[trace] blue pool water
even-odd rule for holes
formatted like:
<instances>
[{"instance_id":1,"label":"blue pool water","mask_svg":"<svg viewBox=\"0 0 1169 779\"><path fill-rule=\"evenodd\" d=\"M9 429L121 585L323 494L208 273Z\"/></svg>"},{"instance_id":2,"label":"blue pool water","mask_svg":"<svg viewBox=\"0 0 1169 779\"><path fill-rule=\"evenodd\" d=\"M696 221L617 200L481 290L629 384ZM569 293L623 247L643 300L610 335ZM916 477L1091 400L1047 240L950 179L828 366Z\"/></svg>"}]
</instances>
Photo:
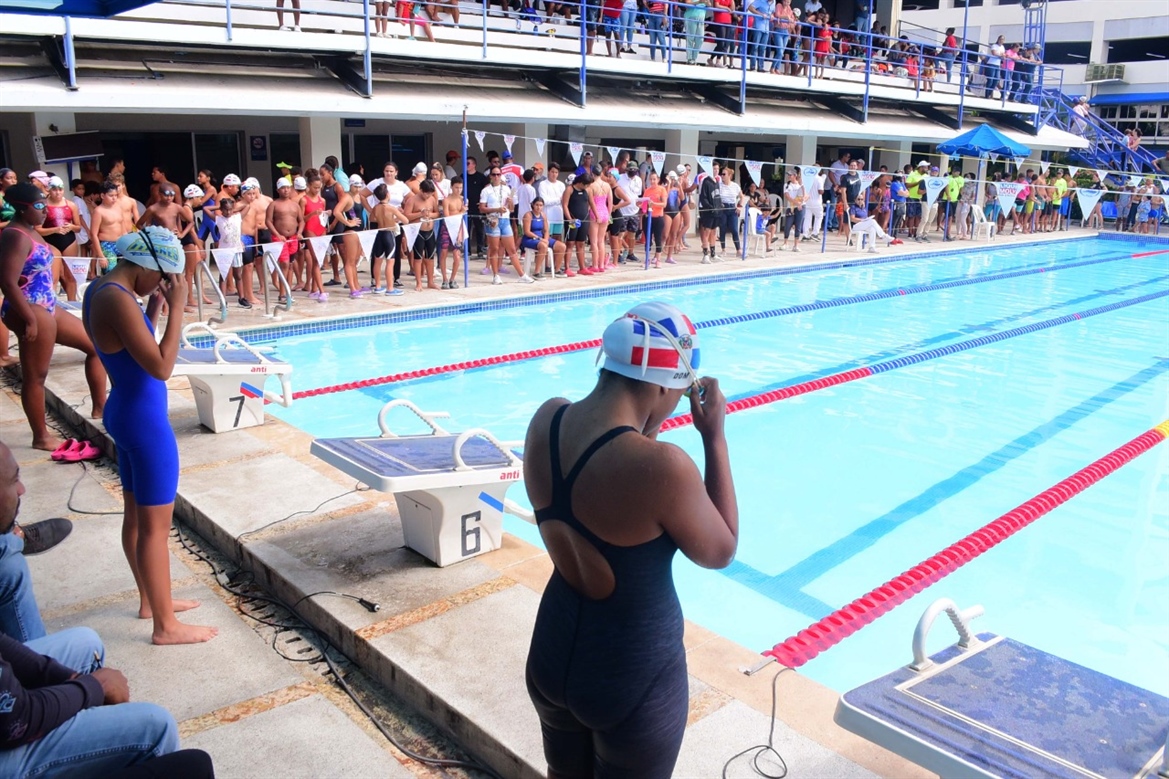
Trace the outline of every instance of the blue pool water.
<instances>
[{"instance_id":1,"label":"blue pool water","mask_svg":"<svg viewBox=\"0 0 1169 779\"><path fill-rule=\"evenodd\" d=\"M727 430L741 516L739 554L726 572L705 571L679 556L674 570L686 617L753 649L765 650L1021 503L1169 417L1169 296L1159 298L728 416ZM276 341L279 354L294 363L296 388L304 389L597 337L609 322L641 299L666 299L700 321L962 279L987 281L700 329L703 374L717 376L732 398L1168 290L1169 253L1134 259L1133 253L1162 247L1088 239L877 264L671 287L291 337ZM909 661L912 629L924 607L938 596L987 607L978 625L1166 695L1169 687L1169 445L1161 445L806 665L806 675L842 691ZM306 399L270 411L315 436L375 435L377 410L390 398L406 398L428 410L451 411L450 429L484 426L502 439L521 439L534 409L549 396L583 397L595 383L594 351L558 355ZM702 462L700 438L689 426L663 435ZM509 516L506 529L539 544L534 528ZM940 622L931 639L931 651L954 641ZM1045 271L998 279L1006 271L1041 268ZM526 505L521 487L508 496Z\"/></svg>"}]
</instances>

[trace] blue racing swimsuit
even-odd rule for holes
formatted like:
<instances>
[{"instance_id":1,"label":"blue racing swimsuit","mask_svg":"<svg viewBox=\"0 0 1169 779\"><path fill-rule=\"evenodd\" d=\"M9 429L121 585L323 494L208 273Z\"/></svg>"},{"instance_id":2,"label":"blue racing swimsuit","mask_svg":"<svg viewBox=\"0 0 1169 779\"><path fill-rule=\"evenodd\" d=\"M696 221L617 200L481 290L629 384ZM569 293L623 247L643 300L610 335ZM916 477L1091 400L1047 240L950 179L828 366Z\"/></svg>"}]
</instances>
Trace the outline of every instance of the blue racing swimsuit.
<instances>
[{"instance_id":1,"label":"blue racing swimsuit","mask_svg":"<svg viewBox=\"0 0 1169 779\"><path fill-rule=\"evenodd\" d=\"M560 463L560 426L566 405L556 411L550 429L552 505L536 511L537 524L552 520L564 522L596 548L612 569L616 585L611 595L597 601L580 594L555 570L546 586L537 615L526 668L527 688L541 721L545 753L550 770L566 776L591 775L599 778L666 779L670 776L683 738L688 712L688 682L683 642L683 616L672 578L671 564L678 547L666 533L648 542L624 548L602 540L575 517L572 508L572 487L588 460L610 440L635 429L627 426L612 429L593 442L565 478Z\"/></svg>"},{"instance_id":2,"label":"blue racing swimsuit","mask_svg":"<svg viewBox=\"0 0 1169 779\"><path fill-rule=\"evenodd\" d=\"M174 502L179 478L179 460L176 440L167 414L168 402L166 383L149 375L125 348L113 353L106 353L97 347L89 322L92 299L97 292L110 285L134 297L129 290L114 282L93 283L86 291L83 303L83 317L96 351L111 380L112 388L106 403L103 419L106 429L114 439L117 451L117 459L124 492L132 494L138 506L163 506ZM147 326L153 335L153 327L143 313Z\"/></svg>"}]
</instances>

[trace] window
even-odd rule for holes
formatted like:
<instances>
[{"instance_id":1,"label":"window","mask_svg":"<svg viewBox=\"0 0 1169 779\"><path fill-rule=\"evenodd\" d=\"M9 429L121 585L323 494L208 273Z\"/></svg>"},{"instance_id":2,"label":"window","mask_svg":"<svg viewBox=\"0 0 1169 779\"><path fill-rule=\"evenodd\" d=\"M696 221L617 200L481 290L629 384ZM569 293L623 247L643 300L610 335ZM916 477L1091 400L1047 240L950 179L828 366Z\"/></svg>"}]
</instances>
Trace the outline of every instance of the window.
<instances>
[{"instance_id":1,"label":"window","mask_svg":"<svg viewBox=\"0 0 1169 779\"><path fill-rule=\"evenodd\" d=\"M1067 64L1088 64L1091 48L1091 41L1067 42L1054 42L1048 41L1044 50L1044 61L1048 64L1062 65Z\"/></svg>"},{"instance_id":2,"label":"window","mask_svg":"<svg viewBox=\"0 0 1169 779\"><path fill-rule=\"evenodd\" d=\"M983 5L983 0L954 0L954 8L963 8L968 5L971 7L979 7Z\"/></svg>"},{"instance_id":3,"label":"window","mask_svg":"<svg viewBox=\"0 0 1169 779\"><path fill-rule=\"evenodd\" d=\"M902 9L904 11L935 10L940 9L940 0L905 0Z\"/></svg>"},{"instance_id":4,"label":"window","mask_svg":"<svg viewBox=\"0 0 1169 779\"><path fill-rule=\"evenodd\" d=\"M1107 55L1106 62L1111 63L1120 63L1165 60L1169 58L1169 37L1163 36L1155 38L1141 38L1112 40L1107 43Z\"/></svg>"},{"instance_id":5,"label":"window","mask_svg":"<svg viewBox=\"0 0 1169 779\"><path fill-rule=\"evenodd\" d=\"M428 167L433 160L428 160L428 135L402 135L394 134L392 138L392 153L391 158L398 165L399 171L403 171L402 178L408 178L407 172L418 162L426 163Z\"/></svg>"},{"instance_id":6,"label":"window","mask_svg":"<svg viewBox=\"0 0 1169 779\"><path fill-rule=\"evenodd\" d=\"M276 167L276 163L283 162L300 167L300 139L298 133L269 133L269 157L272 180L275 181L284 173Z\"/></svg>"},{"instance_id":7,"label":"window","mask_svg":"<svg viewBox=\"0 0 1169 779\"><path fill-rule=\"evenodd\" d=\"M367 179L376 178L380 176L386 162L391 160L391 140L389 135L354 135L352 146L353 153L351 160L346 153L344 163L345 167L354 162L360 163L363 167ZM417 161L411 161L405 168L406 172L402 178L409 178L409 168ZM343 144L344 150L350 148L348 144Z\"/></svg>"},{"instance_id":8,"label":"window","mask_svg":"<svg viewBox=\"0 0 1169 779\"><path fill-rule=\"evenodd\" d=\"M194 133L195 169L211 169L219 181L228 173L244 173L240 155L240 133Z\"/></svg>"}]
</instances>

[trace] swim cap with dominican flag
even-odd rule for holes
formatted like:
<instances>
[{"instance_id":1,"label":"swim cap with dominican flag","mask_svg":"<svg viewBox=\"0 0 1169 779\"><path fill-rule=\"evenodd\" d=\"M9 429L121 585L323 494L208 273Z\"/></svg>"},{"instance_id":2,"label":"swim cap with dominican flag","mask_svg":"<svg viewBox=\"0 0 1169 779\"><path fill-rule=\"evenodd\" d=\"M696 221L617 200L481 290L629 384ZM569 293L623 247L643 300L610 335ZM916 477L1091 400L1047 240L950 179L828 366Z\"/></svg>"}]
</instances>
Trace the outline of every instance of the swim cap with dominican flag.
<instances>
[{"instance_id":1,"label":"swim cap with dominican flag","mask_svg":"<svg viewBox=\"0 0 1169 779\"><path fill-rule=\"evenodd\" d=\"M694 324L679 309L665 302L653 301L636 306L607 327L603 334L601 350L605 358L602 368L627 377L671 389L685 389L696 383L700 356Z\"/></svg>"}]
</instances>

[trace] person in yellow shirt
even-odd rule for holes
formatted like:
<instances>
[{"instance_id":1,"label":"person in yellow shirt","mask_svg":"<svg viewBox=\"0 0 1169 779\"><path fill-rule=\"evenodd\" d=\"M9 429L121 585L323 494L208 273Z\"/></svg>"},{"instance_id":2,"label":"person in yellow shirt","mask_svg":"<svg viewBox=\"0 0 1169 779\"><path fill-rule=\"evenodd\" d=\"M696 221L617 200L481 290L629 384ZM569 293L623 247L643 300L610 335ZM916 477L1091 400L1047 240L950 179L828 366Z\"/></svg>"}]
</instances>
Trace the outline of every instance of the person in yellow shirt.
<instances>
[{"instance_id":1,"label":"person in yellow shirt","mask_svg":"<svg viewBox=\"0 0 1169 779\"><path fill-rule=\"evenodd\" d=\"M1056 172L1052 185L1053 193L1052 197L1053 217L1053 229L1057 230L1061 229L1061 223L1067 215L1067 206L1070 205L1070 198L1066 198L1069 186L1066 177L1066 171Z\"/></svg>"},{"instance_id":2,"label":"person in yellow shirt","mask_svg":"<svg viewBox=\"0 0 1169 779\"><path fill-rule=\"evenodd\" d=\"M907 202L906 219L909 235L913 236L915 241L920 241L917 235L922 214L923 182L926 177L929 166L928 161L922 160L914 170L909 173L906 179L907 195Z\"/></svg>"},{"instance_id":3,"label":"person in yellow shirt","mask_svg":"<svg viewBox=\"0 0 1169 779\"><path fill-rule=\"evenodd\" d=\"M946 188L943 193L945 204L943 240L947 242L953 240L950 235L954 218L956 217L959 198L965 180L958 168L952 168L946 183Z\"/></svg>"}]
</instances>

